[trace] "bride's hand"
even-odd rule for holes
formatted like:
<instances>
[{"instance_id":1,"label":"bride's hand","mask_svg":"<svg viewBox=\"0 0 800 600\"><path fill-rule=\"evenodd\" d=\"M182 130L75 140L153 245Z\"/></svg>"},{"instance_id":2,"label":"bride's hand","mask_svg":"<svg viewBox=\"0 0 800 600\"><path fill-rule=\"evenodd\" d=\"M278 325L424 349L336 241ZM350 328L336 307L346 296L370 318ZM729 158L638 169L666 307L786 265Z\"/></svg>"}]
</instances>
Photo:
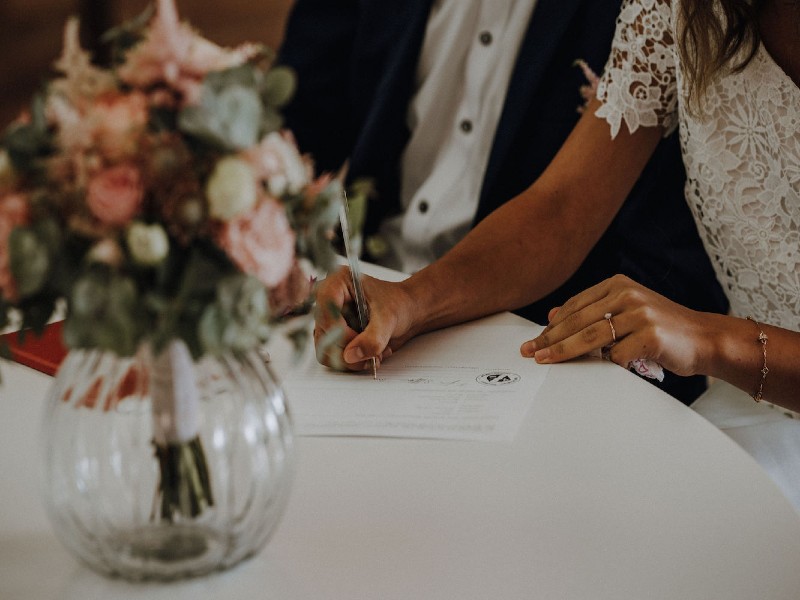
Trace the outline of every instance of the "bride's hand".
<instances>
[{"instance_id":1,"label":"bride's hand","mask_svg":"<svg viewBox=\"0 0 800 600\"><path fill-rule=\"evenodd\" d=\"M622 275L616 275L573 297L561 307L551 310L548 325L538 337L523 344L520 352L525 356L533 356L539 363L553 363L565 361L599 349L615 363L625 367L636 359L653 359L670 371L680 375L690 375L707 372L705 363L712 354L715 336L711 330L713 320L704 319L704 313L696 312L675 303Z\"/></svg>"}]
</instances>

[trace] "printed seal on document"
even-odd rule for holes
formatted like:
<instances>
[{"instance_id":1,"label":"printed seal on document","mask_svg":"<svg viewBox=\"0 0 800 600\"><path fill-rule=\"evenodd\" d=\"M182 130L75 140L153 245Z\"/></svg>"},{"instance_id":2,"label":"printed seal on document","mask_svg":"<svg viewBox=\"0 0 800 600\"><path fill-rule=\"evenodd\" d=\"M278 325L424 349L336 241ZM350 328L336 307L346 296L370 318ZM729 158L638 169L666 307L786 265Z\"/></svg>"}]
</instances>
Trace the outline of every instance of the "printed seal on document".
<instances>
[{"instance_id":1,"label":"printed seal on document","mask_svg":"<svg viewBox=\"0 0 800 600\"><path fill-rule=\"evenodd\" d=\"M492 386L503 386L517 383L521 380L521 376L515 373L507 371L490 371L477 377L475 380L482 384Z\"/></svg>"}]
</instances>

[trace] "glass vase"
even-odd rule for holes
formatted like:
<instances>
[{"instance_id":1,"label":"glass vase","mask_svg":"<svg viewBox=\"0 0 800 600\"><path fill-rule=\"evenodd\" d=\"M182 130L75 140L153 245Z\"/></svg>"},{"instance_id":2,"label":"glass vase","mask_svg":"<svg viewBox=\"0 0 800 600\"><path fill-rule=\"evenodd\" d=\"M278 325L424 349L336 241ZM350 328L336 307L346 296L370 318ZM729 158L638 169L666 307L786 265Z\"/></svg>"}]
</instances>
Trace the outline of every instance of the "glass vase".
<instances>
[{"instance_id":1,"label":"glass vase","mask_svg":"<svg viewBox=\"0 0 800 600\"><path fill-rule=\"evenodd\" d=\"M100 350L72 350L65 359L50 390L44 422L44 486L47 509L58 538L76 557L98 572L134 580L168 580L195 576L232 566L258 552L272 534L286 505L293 475L293 435L283 391L258 351L192 361L182 342L176 342L178 360L155 357L145 346L131 359Z\"/></svg>"}]
</instances>

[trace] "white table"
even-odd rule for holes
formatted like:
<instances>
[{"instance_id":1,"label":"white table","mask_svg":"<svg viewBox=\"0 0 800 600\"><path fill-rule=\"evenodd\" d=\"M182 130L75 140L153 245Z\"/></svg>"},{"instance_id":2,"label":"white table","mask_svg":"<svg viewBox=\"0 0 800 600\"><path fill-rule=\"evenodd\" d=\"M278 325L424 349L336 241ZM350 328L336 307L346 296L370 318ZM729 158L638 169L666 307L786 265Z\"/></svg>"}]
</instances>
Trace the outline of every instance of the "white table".
<instances>
[{"instance_id":1,"label":"white table","mask_svg":"<svg viewBox=\"0 0 800 600\"><path fill-rule=\"evenodd\" d=\"M609 363L588 361L552 367L538 398L532 404L513 444L370 438L298 438L298 469L288 509L277 533L260 554L228 572L178 584L134 584L102 578L76 563L54 538L40 501L36 439L48 377L16 364L2 363L0 438L0 596L3 600L184 599L354 600L361 599L653 599L796 600L800 597L800 519L769 479L737 445L690 410L637 377Z\"/></svg>"}]
</instances>

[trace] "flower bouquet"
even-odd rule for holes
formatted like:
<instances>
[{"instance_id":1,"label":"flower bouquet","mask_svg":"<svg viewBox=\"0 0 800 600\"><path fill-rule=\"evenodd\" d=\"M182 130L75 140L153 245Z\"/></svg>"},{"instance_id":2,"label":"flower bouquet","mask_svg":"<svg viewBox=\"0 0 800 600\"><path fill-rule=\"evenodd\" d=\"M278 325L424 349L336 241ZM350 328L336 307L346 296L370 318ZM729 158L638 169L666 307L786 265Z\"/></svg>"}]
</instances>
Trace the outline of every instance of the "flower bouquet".
<instances>
[{"instance_id":1,"label":"flower bouquet","mask_svg":"<svg viewBox=\"0 0 800 600\"><path fill-rule=\"evenodd\" d=\"M283 130L280 109L293 95L293 73L273 65L268 50L253 43L227 50L203 38L179 18L173 0L158 0L156 8L106 34L113 49L111 67L98 68L79 44L77 19L66 24L63 53L55 64L57 74L34 99L30 109L9 126L0 140L0 329L14 325L40 333L58 308L64 316L64 342L69 349L97 349L128 357L147 351L153 356L152 373L123 373L103 410L112 411L134 388L153 399L153 441L159 469L157 516L173 522L195 518L214 502L203 446L197 434L192 363L204 356L249 351L264 344L275 325L305 312L312 299L313 272L326 272L335 257L330 242L339 214L343 190L331 176L314 179L310 158L300 155L290 132ZM93 406L93 387L86 386L76 406ZM308 328L302 323L288 332L299 344L306 337Z\"/></svg>"}]
</instances>

